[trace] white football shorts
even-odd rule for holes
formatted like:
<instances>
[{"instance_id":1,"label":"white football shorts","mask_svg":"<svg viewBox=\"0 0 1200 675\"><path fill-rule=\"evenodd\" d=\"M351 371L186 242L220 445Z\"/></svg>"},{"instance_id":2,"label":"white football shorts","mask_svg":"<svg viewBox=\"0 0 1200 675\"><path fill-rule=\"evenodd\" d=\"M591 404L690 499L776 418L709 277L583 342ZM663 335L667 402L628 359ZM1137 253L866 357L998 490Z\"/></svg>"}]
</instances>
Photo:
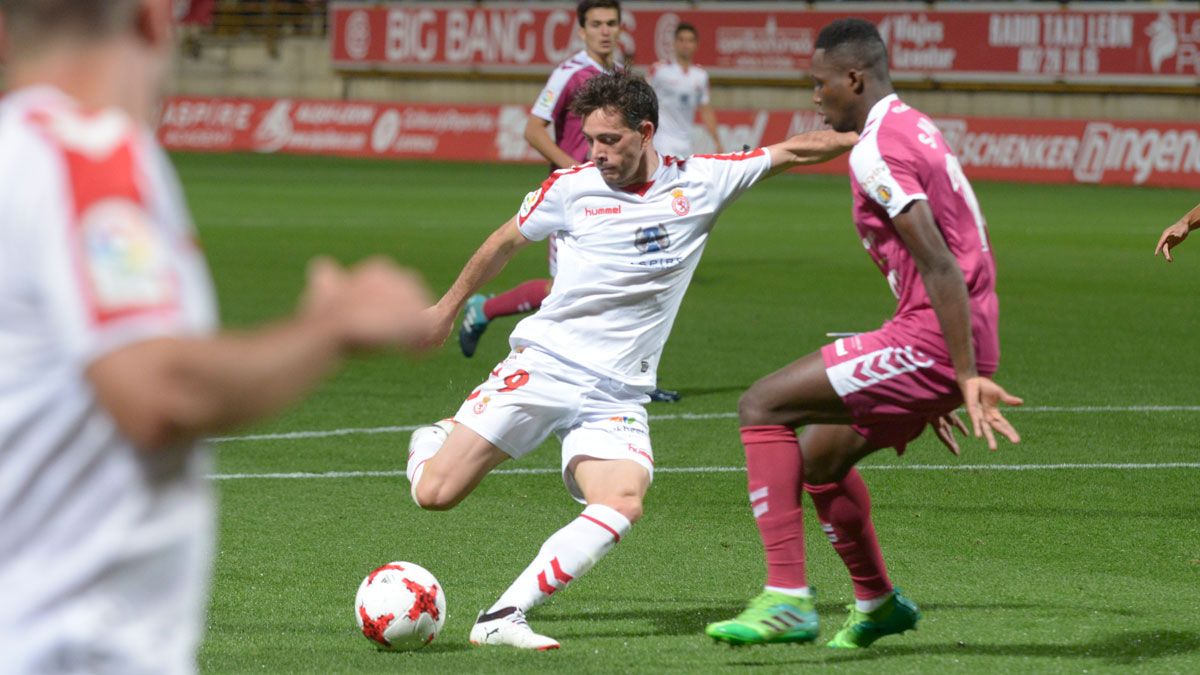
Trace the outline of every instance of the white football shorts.
<instances>
[{"instance_id":1,"label":"white football shorts","mask_svg":"<svg viewBox=\"0 0 1200 675\"><path fill-rule=\"evenodd\" d=\"M532 347L512 352L464 402L454 417L455 421L468 427L515 459L528 454L554 433L562 442L562 471L564 483L572 497L583 504L584 498L571 472L572 461L581 458L636 461L653 478L654 461L644 404L650 399L644 391L592 372Z\"/></svg>"}]
</instances>

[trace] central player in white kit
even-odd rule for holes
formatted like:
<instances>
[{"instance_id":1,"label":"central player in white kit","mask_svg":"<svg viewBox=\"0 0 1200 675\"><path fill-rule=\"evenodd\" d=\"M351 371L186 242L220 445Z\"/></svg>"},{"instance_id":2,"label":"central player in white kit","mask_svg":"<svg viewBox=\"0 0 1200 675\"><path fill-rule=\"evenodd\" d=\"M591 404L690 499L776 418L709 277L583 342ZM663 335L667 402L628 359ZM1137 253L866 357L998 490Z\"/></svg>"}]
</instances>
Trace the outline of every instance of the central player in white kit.
<instances>
[{"instance_id":1,"label":"central player in white kit","mask_svg":"<svg viewBox=\"0 0 1200 675\"><path fill-rule=\"evenodd\" d=\"M413 498L423 509L446 510L458 504L495 466L536 449L552 432L562 440L562 475L571 496L587 505L582 514L547 540L531 564L493 605L481 613L470 635L471 643L554 650L559 642L531 631L524 613L587 571L617 543L642 514L642 499L652 479L654 463L644 404L655 384L659 359L681 302L718 214L742 193L763 178L795 165L821 162L848 150L857 138L855 133L813 132L746 153L694 157L685 161L661 157L652 149L659 111L653 90L642 78L620 71L591 78L573 103L591 148L592 162L555 173L526 197L518 214L493 233L467 264L455 283L433 309L437 341L447 336L464 301L530 242L555 236L561 262L553 291L537 313L519 323L510 338L513 351L461 405L449 436L437 425L413 433L407 470Z\"/></svg>"},{"instance_id":2,"label":"central player in white kit","mask_svg":"<svg viewBox=\"0 0 1200 675\"><path fill-rule=\"evenodd\" d=\"M704 127L712 138L718 153L724 152L718 131L716 115L711 104L708 73L692 61L699 42L696 28L688 23L681 23L675 28L673 46L674 60L654 63L650 68L648 80L656 92L660 105L660 128L656 130L655 147L660 154L683 158L693 154L692 127L698 111Z\"/></svg>"}]
</instances>

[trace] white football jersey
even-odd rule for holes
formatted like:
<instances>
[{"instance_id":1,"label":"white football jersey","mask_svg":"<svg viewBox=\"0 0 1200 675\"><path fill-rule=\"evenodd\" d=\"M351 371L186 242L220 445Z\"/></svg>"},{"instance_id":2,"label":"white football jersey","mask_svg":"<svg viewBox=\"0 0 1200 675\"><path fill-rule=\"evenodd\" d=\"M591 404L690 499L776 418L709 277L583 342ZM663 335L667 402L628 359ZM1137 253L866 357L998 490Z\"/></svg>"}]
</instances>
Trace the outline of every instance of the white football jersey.
<instances>
[{"instance_id":1,"label":"white football jersey","mask_svg":"<svg viewBox=\"0 0 1200 675\"><path fill-rule=\"evenodd\" d=\"M692 152L692 132L697 109L710 103L709 78L705 70L693 64L685 70L681 65L671 62L658 62L651 67L648 80L658 96L659 108L659 125L655 137L655 147L661 154L687 158Z\"/></svg>"},{"instance_id":2,"label":"white football jersey","mask_svg":"<svg viewBox=\"0 0 1200 675\"><path fill-rule=\"evenodd\" d=\"M117 111L84 111L58 90L42 87L15 91L0 101L0 672L88 672L167 673L195 671L194 653L200 637L212 556L213 510L206 452L186 447L152 453L138 451L120 434L84 375L97 358L134 342L165 335L204 334L215 329L216 314L210 279L184 206L176 176L151 134Z\"/></svg>"},{"instance_id":3,"label":"white football jersey","mask_svg":"<svg viewBox=\"0 0 1200 675\"><path fill-rule=\"evenodd\" d=\"M526 198L517 217L520 231L533 241L555 236L559 268L551 292L537 313L518 323L509 341L513 347L532 345L619 382L649 390L655 386L658 363L672 325L716 218L727 205L771 170L770 154L761 148L747 153L695 156L685 161L660 157L660 166L647 184L621 189L609 188L592 162L556 172Z\"/></svg>"}]
</instances>

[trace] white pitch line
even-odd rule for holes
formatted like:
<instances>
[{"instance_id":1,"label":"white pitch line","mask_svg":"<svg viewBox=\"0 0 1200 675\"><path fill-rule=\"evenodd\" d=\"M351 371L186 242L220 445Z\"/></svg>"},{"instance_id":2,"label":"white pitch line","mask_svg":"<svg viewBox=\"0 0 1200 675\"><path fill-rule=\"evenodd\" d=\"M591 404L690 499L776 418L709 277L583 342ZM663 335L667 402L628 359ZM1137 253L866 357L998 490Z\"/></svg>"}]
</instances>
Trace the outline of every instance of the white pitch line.
<instances>
[{"instance_id":1,"label":"white pitch line","mask_svg":"<svg viewBox=\"0 0 1200 675\"><path fill-rule=\"evenodd\" d=\"M1169 463L1104 463L1092 464L1074 463L1006 465L1002 464L986 465L962 465L946 464L938 465L916 464L878 465L858 466L863 470L946 471L1032 471L1055 470L1124 470L1200 469L1200 462L1173 462ZM335 471L318 473L301 472L285 473L252 473L214 474L207 477L212 480L274 479L330 479L376 477L401 477L405 475L405 471ZM702 467L664 467L656 469L656 473L727 473L744 472L744 467L714 466ZM492 471L490 475L534 475L557 474L561 470L556 468L517 468Z\"/></svg>"},{"instance_id":2,"label":"white pitch line","mask_svg":"<svg viewBox=\"0 0 1200 675\"><path fill-rule=\"evenodd\" d=\"M404 425L364 428L351 428L273 433L210 438L212 443L225 443L264 440L285 440L322 438L362 434L365 435L410 432L424 425ZM1184 405L1168 406L1142 405L1138 406L1038 406L1006 408L1004 413L1100 413L1133 412L1200 412L1200 405L1192 406ZM659 415L652 415L648 418L652 421L731 419L738 417L736 412L724 412L722 413L686 413Z\"/></svg>"}]
</instances>

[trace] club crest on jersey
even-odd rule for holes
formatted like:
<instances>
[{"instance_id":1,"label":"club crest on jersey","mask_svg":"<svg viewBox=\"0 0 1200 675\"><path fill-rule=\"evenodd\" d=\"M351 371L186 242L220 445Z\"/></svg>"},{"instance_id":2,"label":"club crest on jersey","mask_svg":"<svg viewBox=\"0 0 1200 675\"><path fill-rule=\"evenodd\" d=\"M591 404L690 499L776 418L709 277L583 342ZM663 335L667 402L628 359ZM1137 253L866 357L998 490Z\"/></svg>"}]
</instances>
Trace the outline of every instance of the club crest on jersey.
<instances>
[{"instance_id":1,"label":"club crest on jersey","mask_svg":"<svg viewBox=\"0 0 1200 675\"><path fill-rule=\"evenodd\" d=\"M485 412L490 401L490 396L485 396L480 399L474 404L473 409L474 414L479 415L483 414Z\"/></svg>"},{"instance_id":2,"label":"club crest on jersey","mask_svg":"<svg viewBox=\"0 0 1200 675\"><path fill-rule=\"evenodd\" d=\"M635 236L635 245L641 253L654 253L663 251L668 249L670 245L669 235L665 226L661 224L637 229Z\"/></svg>"},{"instance_id":3,"label":"club crest on jersey","mask_svg":"<svg viewBox=\"0 0 1200 675\"><path fill-rule=\"evenodd\" d=\"M674 212L680 216L686 216L690 211L690 202L681 189L674 189L671 194L672 200L671 205Z\"/></svg>"}]
</instances>

